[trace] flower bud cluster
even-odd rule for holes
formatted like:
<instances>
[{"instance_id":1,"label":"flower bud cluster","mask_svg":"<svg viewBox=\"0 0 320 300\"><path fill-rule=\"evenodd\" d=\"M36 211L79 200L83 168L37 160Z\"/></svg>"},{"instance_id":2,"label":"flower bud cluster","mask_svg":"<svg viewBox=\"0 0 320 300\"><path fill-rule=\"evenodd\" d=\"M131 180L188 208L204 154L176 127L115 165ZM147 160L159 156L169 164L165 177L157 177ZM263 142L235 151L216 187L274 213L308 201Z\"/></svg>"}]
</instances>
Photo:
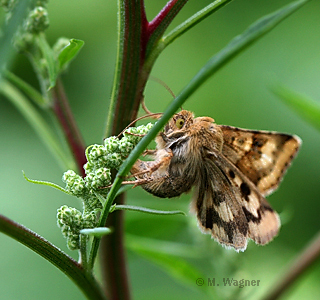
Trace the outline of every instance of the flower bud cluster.
<instances>
[{"instance_id":1,"label":"flower bud cluster","mask_svg":"<svg viewBox=\"0 0 320 300\"><path fill-rule=\"evenodd\" d=\"M67 240L67 245L70 250L74 250L79 249L80 245L80 230L89 228L93 228L97 225L96 218L94 212L84 215L78 210L74 208L64 205L58 209L57 214L57 223L61 230L63 235Z\"/></svg>"},{"instance_id":2,"label":"flower bud cluster","mask_svg":"<svg viewBox=\"0 0 320 300\"><path fill-rule=\"evenodd\" d=\"M83 166L87 177L83 178L71 170L65 172L62 179L66 184L65 190L83 201L83 213L76 209L65 205L58 209L57 218L57 222L62 231L62 233L67 239L67 244L70 250L79 249L80 237L80 230L95 227L97 222L97 212L102 209L102 204L95 194L98 193L101 195L108 193L109 189L107 188L111 183L111 169L118 169L132 150L146 133L152 128L153 124L148 124L129 128L124 132L124 136L120 140L116 137L110 137L104 140L104 145L92 145L87 148L86 153L88 162Z\"/></svg>"}]
</instances>

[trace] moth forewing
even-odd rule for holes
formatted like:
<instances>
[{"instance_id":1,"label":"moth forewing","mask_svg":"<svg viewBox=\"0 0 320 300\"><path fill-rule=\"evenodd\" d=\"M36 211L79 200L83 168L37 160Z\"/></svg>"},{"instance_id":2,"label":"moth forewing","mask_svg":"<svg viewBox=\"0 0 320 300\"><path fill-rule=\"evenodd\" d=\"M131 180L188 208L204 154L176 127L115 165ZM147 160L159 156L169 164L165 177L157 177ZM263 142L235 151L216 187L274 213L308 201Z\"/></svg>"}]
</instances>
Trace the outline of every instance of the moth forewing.
<instances>
[{"instance_id":1,"label":"moth forewing","mask_svg":"<svg viewBox=\"0 0 320 300\"><path fill-rule=\"evenodd\" d=\"M232 162L245 176L256 185L259 191L265 196L270 194L277 188L290 164L293 159L296 155L301 145L301 140L298 136L274 132L251 130L243 129L229 126L219 125L223 133L224 142L222 152L226 158Z\"/></svg>"},{"instance_id":2,"label":"moth forewing","mask_svg":"<svg viewBox=\"0 0 320 300\"><path fill-rule=\"evenodd\" d=\"M246 249L248 238L259 244L267 244L279 232L280 222L277 214L270 206L264 197L278 187L279 183L299 148L301 140L295 136L273 132L250 130L215 124L213 119L208 117L194 118L193 113L183 110L171 119L156 139L157 149L154 153L154 161L137 161L131 171L136 178L135 185L140 185L148 192L159 197L177 197L194 187L193 208L196 213L200 229L206 233L211 233L212 237L224 246L233 248L238 251Z\"/></svg>"}]
</instances>

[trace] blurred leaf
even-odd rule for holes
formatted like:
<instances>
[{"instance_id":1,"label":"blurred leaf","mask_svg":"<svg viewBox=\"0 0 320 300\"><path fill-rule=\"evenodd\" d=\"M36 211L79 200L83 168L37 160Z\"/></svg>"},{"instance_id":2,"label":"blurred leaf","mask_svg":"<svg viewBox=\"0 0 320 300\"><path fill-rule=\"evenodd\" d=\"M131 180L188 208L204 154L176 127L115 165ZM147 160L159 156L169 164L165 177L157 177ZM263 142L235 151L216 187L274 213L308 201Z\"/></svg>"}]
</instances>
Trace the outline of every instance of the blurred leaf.
<instances>
[{"instance_id":1,"label":"blurred leaf","mask_svg":"<svg viewBox=\"0 0 320 300\"><path fill-rule=\"evenodd\" d=\"M64 70L75 57L76 57L83 46L84 45L84 41L76 39L71 39L68 45L61 50L58 57L60 68L60 70Z\"/></svg>"},{"instance_id":2,"label":"blurred leaf","mask_svg":"<svg viewBox=\"0 0 320 300\"><path fill-rule=\"evenodd\" d=\"M28 11L28 7L31 1L32 0L25 0L23 1L19 1L13 11L12 17L9 20L7 25L6 25L1 33L0 42L0 71L2 74L2 69L14 53L15 53L12 44L12 38L17 31L19 27L22 23Z\"/></svg>"},{"instance_id":3,"label":"blurred leaf","mask_svg":"<svg viewBox=\"0 0 320 300\"><path fill-rule=\"evenodd\" d=\"M128 248L143 257L153 262L163 269L170 275L190 288L197 288L205 293L209 293L213 296L217 295L213 286L208 285L207 278L208 276L195 267L190 263L180 257L183 252L186 257L197 253L196 249L182 244L157 241L153 239L143 238L127 235L126 238L126 244Z\"/></svg>"},{"instance_id":4,"label":"blurred leaf","mask_svg":"<svg viewBox=\"0 0 320 300\"><path fill-rule=\"evenodd\" d=\"M35 103L41 107L43 107L46 103L45 99L42 96L38 91L29 84L14 74L8 71L6 73L6 77L25 93L30 99L34 101L34 103Z\"/></svg>"},{"instance_id":5,"label":"blurred leaf","mask_svg":"<svg viewBox=\"0 0 320 300\"><path fill-rule=\"evenodd\" d=\"M20 111L23 116L34 129L44 143L47 147L50 152L56 157L60 164L63 170L68 169L74 169L76 168L71 157L69 153L64 150L56 135L51 129L46 121L41 115L23 94L9 82L4 80L0 85L0 92Z\"/></svg>"},{"instance_id":6,"label":"blurred leaf","mask_svg":"<svg viewBox=\"0 0 320 300\"><path fill-rule=\"evenodd\" d=\"M283 86L279 86L272 89L273 92L287 105L297 113L304 119L313 126L320 131L320 103L306 96L293 91Z\"/></svg>"}]
</instances>

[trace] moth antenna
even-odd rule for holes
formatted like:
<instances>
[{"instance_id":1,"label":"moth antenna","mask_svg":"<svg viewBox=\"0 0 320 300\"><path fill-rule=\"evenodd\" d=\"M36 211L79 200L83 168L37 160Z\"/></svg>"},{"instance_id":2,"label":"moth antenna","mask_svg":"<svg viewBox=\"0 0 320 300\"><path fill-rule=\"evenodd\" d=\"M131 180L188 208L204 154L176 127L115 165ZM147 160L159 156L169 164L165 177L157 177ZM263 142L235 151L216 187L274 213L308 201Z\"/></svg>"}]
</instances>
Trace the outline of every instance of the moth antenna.
<instances>
[{"instance_id":1,"label":"moth antenna","mask_svg":"<svg viewBox=\"0 0 320 300\"><path fill-rule=\"evenodd\" d=\"M136 122L142 119L150 117L159 116L159 117L163 114L161 113L152 113L145 115L138 118L133 121L123 129L123 131L116 137L118 138L124 133L126 129L127 129Z\"/></svg>"},{"instance_id":2,"label":"moth antenna","mask_svg":"<svg viewBox=\"0 0 320 300\"><path fill-rule=\"evenodd\" d=\"M153 76L149 76L150 79L162 85L172 96L174 98L176 97L172 90L169 87L165 82L158 78ZM141 101L141 105L143 109L148 115L152 115L153 113L147 108L143 97Z\"/></svg>"},{"instance_id":3,"label":"moth antenna","mask_svg":"<svg viewBox=\"0 0 320 300\"><path fill-rule=\"evenodd\" d=\"M152 112L147 108L145 104L144 97L143 97L141 101L141 105L143 109L148 115L152 114Z\"/></svg>"},{"instance_id":4,"label":"moth antenna","mask_svg":"<svg viewBox=\"0 0 320 300\"><path fill-rule=\"evenodd\" d=\"M176 97L172 90L170 88L165 82L158 78L151 75L152 76L149 76L150 79L160 84L164 87L166 88L166 89L172 96L174 98Z\"/></svg>"}]
</instances>

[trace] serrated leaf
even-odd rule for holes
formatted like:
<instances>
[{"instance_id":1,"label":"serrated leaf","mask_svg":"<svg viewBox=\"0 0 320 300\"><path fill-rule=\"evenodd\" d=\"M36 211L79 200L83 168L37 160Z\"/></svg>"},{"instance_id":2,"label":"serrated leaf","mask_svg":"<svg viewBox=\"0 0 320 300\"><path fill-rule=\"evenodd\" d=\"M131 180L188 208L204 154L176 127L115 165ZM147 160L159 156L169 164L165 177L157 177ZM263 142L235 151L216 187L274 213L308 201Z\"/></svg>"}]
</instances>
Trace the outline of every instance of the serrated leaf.
<instances>
[{"instance_id":1,"label":"serrated leaf","mask_svg":"<svg viewBox=\"0 0 320 300\"><path fill-rule=\"evenodd\" d=\"M313 126L320 131L320 102L316 102L316 101L306 96L293 91L287 88L282 86L277 87L272 89L272 90L279 98L299 115L309 123Z\"/></svg>"},{"instance_id":2,"label":"serrated leaf","mask_svg":"<svg viewBox=\"0 0 320 300\"><path fill-rule=\"evenodd\" d=\"M58 58L59 62L60 70L64 70L75 57L76 57L83 46L84 45L84 41L76 39L71 39L66 47L63 48L59 54Z\"/></svg>"}]
</instances>

